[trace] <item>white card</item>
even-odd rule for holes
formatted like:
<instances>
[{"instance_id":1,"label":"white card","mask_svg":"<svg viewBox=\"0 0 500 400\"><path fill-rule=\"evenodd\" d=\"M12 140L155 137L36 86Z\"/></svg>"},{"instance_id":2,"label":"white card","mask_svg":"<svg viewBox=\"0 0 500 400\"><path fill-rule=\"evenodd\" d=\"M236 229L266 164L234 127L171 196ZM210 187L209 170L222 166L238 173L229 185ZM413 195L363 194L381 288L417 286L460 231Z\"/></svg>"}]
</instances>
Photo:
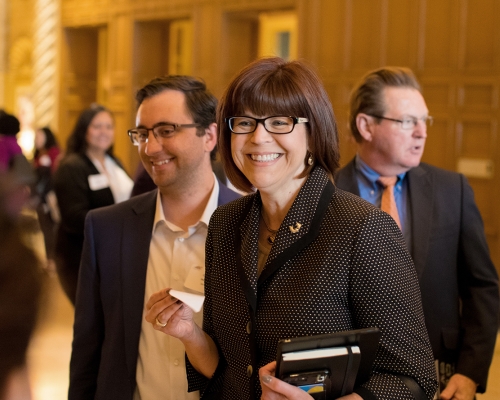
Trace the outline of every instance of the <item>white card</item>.
<instances>
[{"instance_id":1,"label":"white card","mask_svg":"<svg viewBox=\"0 0 500 400\"><path fill-rule=\"evenodd\" d=\"M183 292L172 289L169 292L170 295L180 300L194 311L198 312L201 310L205 297L206 296Z\"/></svg>"},{"instance_id":2,"label":"white card","mask_svg":"<svg viewBox=\"0 0 500 400\"><path fill-rule=\"evenodd\" d=\"M109 181L107 176L103 174L96 174L92 175L89 175L88 178L90 189L94 191L106 188L110 186Z\"/></svg>"},{"instance_id":3,"label":"white card","mask_svg":"<svg viewBox=\"0 0 500 400\"><path fill-rule=\"evenodd\" d=\"M189 271L186 279L184 283L184 287L185 287L199 293L204 294L204 286L205 266L192 266Z\"/></svg>"}]
</instances>

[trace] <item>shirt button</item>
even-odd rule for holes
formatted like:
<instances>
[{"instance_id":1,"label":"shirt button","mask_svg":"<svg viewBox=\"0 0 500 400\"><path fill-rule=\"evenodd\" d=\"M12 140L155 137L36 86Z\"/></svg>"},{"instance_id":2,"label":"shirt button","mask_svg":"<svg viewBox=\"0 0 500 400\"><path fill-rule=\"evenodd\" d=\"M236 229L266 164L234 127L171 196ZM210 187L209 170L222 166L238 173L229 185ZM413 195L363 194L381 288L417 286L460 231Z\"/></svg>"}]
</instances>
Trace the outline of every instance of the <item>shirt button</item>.
<instances>
[{"instance_id":1,"label":"shirt button","mask_svg":"<svg viewBox=\"0 0 500 400\"><path fill-rule=\"evenodd\" d=\"M177 274L173 274L172 276L174 280L179 280L179 275Z\"/></svg>"},{"instance_id":2,"label":"shirt button","mask_svg":"<svg viewBox=\"0 0 500 400\"><path fill-rule=\"evenodd\" d=\"M173 363L174 363L175 366L178 366L179 364L179 360L177 359L175 359Z\"/></svg>"},{"instance_id":3,"label":"shirt button","mask_svg":"<svg viewBox=\"0 0 500 400\"><path fill-rule=\"evenodd\" d=\"M183 242L184 240L184 238L182 237L180 237L178 238L179 242Z\"/></svg>"},{"instance_id":4,"label":"shirt button","mask_svg":"<svg viewBox=\"0 0 500 400\"><path fill-rule=\"evenodd\" d=\"M250 334L252 330L252 326L251 321L249 321L246 326L246 330L248 334Z\"/></svg>"},{"instance_id":5,"label":"shirt button","mask_svg":"<svg viewBox=\"0 0 500 400\"><path fill-rule=\"evenodd\" d=\"M250 377L251 377L253 373L253 369L252 365L249 365L247 368L247 376Z\"/></svg>"}]
</instances>

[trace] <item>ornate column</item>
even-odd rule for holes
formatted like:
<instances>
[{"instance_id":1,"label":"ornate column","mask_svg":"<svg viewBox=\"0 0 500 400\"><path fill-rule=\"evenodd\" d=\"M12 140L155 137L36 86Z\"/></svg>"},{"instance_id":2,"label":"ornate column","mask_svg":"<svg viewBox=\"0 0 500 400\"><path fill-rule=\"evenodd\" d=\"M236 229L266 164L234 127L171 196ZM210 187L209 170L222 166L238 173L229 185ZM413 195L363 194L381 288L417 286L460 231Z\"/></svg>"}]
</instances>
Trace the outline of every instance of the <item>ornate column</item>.
<instances>
[{"instance_id":1,"label":"ornate column","mask_svg":"<svg viewBox=\"0 0 500 400\"><path fill-rule=\"evenodd\" d=\"M34 0L34 20L32 85L33 91L33 100L35 111L35 122L36 126L55 125L56 121L57 79L57 48L58 20L59 16L58 9L59 5L57 0Z\"/></svg>"}]
</instances>

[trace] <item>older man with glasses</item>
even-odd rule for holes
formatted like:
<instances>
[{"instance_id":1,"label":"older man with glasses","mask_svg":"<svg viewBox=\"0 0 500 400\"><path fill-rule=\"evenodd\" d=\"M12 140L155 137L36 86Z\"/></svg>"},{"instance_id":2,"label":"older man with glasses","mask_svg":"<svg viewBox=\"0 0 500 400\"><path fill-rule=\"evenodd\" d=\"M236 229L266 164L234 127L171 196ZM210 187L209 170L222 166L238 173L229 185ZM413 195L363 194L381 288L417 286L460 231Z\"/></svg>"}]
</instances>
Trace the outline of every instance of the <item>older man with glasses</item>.
<instances>
[{"instance_id":1,"label":"older man with glasses","mask_svg":"<svg viewBox=\"0 0 500 400\"><path fill-rule=\"evenodd\" d=\"M138 91L136 98L138 105L135 128L128 131L132 143L136 145L142 162L158 189L135 197L117 205L90 212L86 219L85 240L76 301L73 349L71 360L69 400L107 399L134 400L146 399L187 400L200 398L198 392L187 393L184 347L181 342L156 331L144 320L145 301L154 293L167 287L194 294L202 292L205 266L205 243L209 219L217 207L239 197L215 178L209 157L217 143L215 116L217 102L201 80L185 76L169 76L155 79ZM201 321L201 312L195 318Z\"/></svg>"},{"instance_id":2,"label":"older man with glasses","mask_svg":"<svg viewBox=\"0 0 500 400\"><path fill-rule=\"evenodd\" d=\"M440 383L439 399L473 399L476 392L484 393L496 339L499 304L498 277L489 255L482 220L474 199L473 192L464 175L444 170L420 162L427 137L427 127L433 124L415 75L407 68L385 67L368 73L353 91L350 106L350 124L351 132L358 145L358 152L354 159L336 174L335 182L338 187L358 195L390 214L399 225L414 261L421 289L423 307Z\"/></svg>"}]
</instances>

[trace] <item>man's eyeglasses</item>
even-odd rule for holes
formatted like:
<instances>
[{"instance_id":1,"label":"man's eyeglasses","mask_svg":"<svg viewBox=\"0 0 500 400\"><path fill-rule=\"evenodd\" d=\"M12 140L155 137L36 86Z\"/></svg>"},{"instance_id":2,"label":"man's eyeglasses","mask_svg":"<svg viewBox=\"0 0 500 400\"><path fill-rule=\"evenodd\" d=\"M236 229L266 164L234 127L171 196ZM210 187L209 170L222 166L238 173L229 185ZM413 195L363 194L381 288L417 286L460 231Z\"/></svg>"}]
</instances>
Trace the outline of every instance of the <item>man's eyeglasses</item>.
<instances>
[{"instance_id":1,"label":"man's eyeglasses","mask_svg":"<svg viewBox=\"0 0 500 400\"><path fill-rule=\"evenodd\" d=\"M388 120L395 122L397 122L401 125L401 129L408 130L412 129L417 126L419 120L423 121L426 125L427 127L432 126L433 122L433 117L429 116L420 118L412 117L406 117L402 119L396 119L375 115L370 115L373 117L381 119Z\"/></svg>"},{"instance_id":2,"label":"man's eyeglasses","mask_svg":"<svg viewBox=\"0 0 500 400\"><path fill-rule=\"evenodd\" d=\"M148 142L149 132L150 130L158 141L159 138L166 139L174 136L175 132L181 128L198 127L202 125L194 123L192 124L160 124L152 128L140 128L132 129L128 130L128 134L133 144L137 146Z\"/></svg>"},{"instance_id":3,"label":"man's eyeglasses","mask_svg":"<svg viewBox=\"0 0 500 400\"><path fill-rule=\"evenodd\" d=\"M245 134L254 132L256 130L258 123L262 123L264 127L268 132L276 134L287 134L293 131L296 124L308 122L307 118L287 116L273 116L261 119L244 116L238 116L234 117L225 118L225 121L228 125L231 131L236 134Z\"/></svg>"}]
</instances>

